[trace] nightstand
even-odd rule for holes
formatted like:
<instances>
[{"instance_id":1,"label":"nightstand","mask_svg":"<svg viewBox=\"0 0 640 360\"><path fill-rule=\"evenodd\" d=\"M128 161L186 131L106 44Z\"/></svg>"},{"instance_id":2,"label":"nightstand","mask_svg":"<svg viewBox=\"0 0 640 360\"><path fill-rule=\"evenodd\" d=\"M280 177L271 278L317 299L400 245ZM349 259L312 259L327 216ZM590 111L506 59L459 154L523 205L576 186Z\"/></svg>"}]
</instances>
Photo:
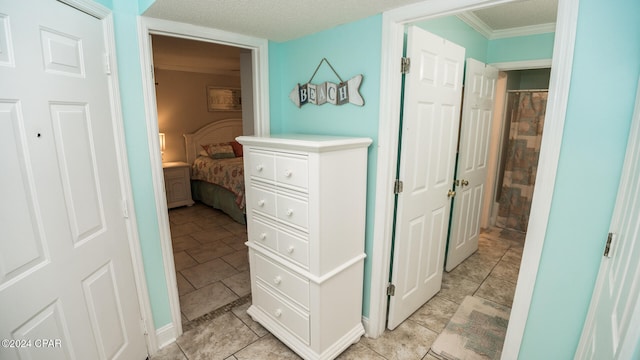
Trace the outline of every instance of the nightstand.
<instances>
[{"instance_id":1,"label":"nightstand","mask_svg":"<svg viewBox=\"0 0 640 360\"><path fill-rule=\"evenodd\" d=\"M188 163L182 162L167 162L163 164L165 188L167 203L167 207L170 209L176 207L185 205L190 206L194 204L191 193L190 180L190 167Z\"/></svg>"}]
</instances>

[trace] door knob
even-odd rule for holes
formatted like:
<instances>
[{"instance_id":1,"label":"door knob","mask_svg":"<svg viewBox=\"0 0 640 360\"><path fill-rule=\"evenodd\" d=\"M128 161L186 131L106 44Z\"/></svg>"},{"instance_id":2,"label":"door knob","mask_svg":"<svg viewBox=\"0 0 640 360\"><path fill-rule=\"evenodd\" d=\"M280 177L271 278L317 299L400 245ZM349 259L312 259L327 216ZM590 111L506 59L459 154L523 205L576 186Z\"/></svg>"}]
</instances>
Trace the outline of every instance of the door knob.
<instances>
[{"instance_id":1,"label":"door knob","mask_svg":"<svg viewBox=\"0 0 640 360\"><path fill-rule=\"evenodd\" d=\"M448 189L447 197L451 198L455 196L456 192L455 191L450 189L449 191Z\"/></svg>"},{"instance_id":2,"label":"door knob","mask_svg":"<svg viewBox=\"0 0 640 360\"><path fill-rule=\"evenodd\" d=\"M463 180L465 179L461 180L461 185L463 186L467 186L469 185L469 181L467 180Z\"/></svg>"}]
</instances>

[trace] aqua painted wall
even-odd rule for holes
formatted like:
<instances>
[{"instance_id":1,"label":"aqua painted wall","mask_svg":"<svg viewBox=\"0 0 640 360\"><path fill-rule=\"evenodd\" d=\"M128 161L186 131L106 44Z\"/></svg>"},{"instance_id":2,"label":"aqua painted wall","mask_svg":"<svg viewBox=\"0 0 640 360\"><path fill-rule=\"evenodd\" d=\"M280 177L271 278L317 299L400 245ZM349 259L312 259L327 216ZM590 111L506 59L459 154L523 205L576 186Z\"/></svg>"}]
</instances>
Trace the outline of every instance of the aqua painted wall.
<instances>
[{"instance_id":1,"label":"aqua painted wall","mask_svg":"<svg viewBox=\"0 0 640 360\"><path fill-rule=\"evenodd\" d=\"M552 58L555 33L541 34L508 38L490 40L487 49L487 63L513 62L516 61L531 60L550 59Z\"/></svg>"},{"instance_id":2,"label":"aqua painted wall","mask_svg":"<svg viewBox=\"0 0 640 360\"><path fill-rule=\"evenodd\" d=\"M533 35L489 40L456 16L445 17L427 20L415 23L416 26L433 33L461 46L466 49L465 58L470 57L486 63L497 63L530 60L551 59L553 51L554 33L548 33Z\"/></svg>"},{"instance_id":3,"label":"aqua painted wall","mask_svg":"<svg viewBox=\"0 0 640 360\"><path fill-rule=\"evenodd\" d=\"M368 151L368 169L365 250L368 255L372 255L373 225L375 202L376 170L379 109L381 14L288 42L269 44L271 129L271 133L310 133L365 137L373 138L373 142ZM338 106L326 104L320 106L308 104L298 108L288 97L295 84L308 82L322 58L327 58L344 81L360 73L365 77L359 90L366 104L362 107L349 104ZM370 257L366 257L365 264L364 294L365 298L363 312L366 317L369 313L370 279L371 270ZM326 81L337 82L339 81L327 65L323 64L311 83L320 83Z\"/></svg>"},{"instance_id":4,"label":"aqua painted wall","mask_svg":"<svg viewBox=\"0 0 640 360\"><path fill-rule=\"evenodd\" d=\"M487 52L489 44L489 40L483 36L456 16L445 17L427 20L415 23L416 26L448 40L465 48L465 58L473 58L482 62L487 62Z\"/></svg>"},{"instance_id":5,"label":"aqua painted wall","mask_svg":"<svg viewBox=\"0 0 640 360\"><path fill-rule=\"evenodd\" d=\"M634 104L640 70L640 3L636 0L620 0L613 3L596 0L581 0L580 5L570 94L553 201L539 270L519 359L573 359L585 319L595 282L616 196Z\"/></svg>"},{"instance_id":6,"label":"aqua painted wall","mask_svg":"<svg viewBox=\"0 0 640 360\"><path fill-rule=\"evenodd\" d=\"M102 0L105 5L111 3L114 22L118 72L125 136L134 203L145 273L155 329L171 323L171 314L160 241L159 228L151 175L151 167L149 155L142 84L140 52L137 34L137 17L140 12L137 2L126 0Z\"/></svg>"}]
</instances>

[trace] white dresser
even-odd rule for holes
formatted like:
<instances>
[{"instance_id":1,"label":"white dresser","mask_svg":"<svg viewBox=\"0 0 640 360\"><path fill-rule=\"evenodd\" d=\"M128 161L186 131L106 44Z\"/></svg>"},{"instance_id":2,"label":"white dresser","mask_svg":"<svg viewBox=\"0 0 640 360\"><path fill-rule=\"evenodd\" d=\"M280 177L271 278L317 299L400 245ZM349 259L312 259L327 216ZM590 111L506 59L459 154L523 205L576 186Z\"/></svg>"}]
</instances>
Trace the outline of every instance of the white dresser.
<instances>
[{"instance_id":1,"label":"white dresser","mask_svg":"<svg viewBox=\"0 0 640 360\"><path fill-rule=\"evenodd\" d=\"M236 139L244 146L248 237L252 293L252 305L248 311L249 315L305 359L333 359L353 343L358 341L364 332L361 321L362 305L366 193L367 149L372 139L302 135L273 135L269 137L240 136Z\"/></svg>"}]
</instances>

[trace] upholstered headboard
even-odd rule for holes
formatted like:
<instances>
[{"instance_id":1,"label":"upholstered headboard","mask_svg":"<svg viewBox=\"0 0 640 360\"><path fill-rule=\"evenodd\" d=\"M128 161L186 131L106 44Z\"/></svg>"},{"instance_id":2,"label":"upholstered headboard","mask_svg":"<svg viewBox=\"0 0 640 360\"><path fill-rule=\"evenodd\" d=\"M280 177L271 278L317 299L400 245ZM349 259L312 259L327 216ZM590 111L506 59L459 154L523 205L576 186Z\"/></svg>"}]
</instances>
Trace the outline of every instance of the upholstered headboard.
<instances>
[{"instance_id":1,"label":"upholstered headboard","mask_svg":"<svg viewBox=\"0 0 640 360\"><path fill-rule=\"evenodd\" d=\"M242 124L242 119L223 119L206 125L191 134L184 134L186 146L187 163L192 164L202 149L201 145L216 143L231 142L238 136L243 135Z\"/></svg>"}]
</instances>

